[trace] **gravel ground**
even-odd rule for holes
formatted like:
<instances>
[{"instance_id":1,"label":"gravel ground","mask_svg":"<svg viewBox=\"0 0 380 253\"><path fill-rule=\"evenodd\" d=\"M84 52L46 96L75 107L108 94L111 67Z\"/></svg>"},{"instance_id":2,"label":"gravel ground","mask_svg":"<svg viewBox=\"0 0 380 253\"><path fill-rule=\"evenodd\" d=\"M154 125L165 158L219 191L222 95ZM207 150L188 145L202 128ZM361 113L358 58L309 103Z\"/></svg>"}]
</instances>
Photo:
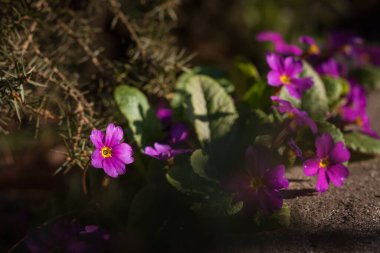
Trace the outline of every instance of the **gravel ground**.
<instances>
[{"instance_id":1,"label":"gravel ground","mask_svg":"<svg viewBox=\"0 0 380 253\"><path fill-rule=\"evenodd\" d=\"M291 223L287 229L244 236L228 236L222 239L223 243L213 252L323 252L380 252L380 159L378 158L370 161L355 163L350 166L351 175L342 188L333 187L326 193L322 195L314 192L315 179L304 176L301 168L296 168L288 173L288 177L291 183L289 189L283 193L291 210Z\"/></svg>"},{"instance_id":2,"label":"gravel ground","mask_svg":"<svg viewBox=\"0 0 380 253\"><path fill-rule=\"evenodd\" d=\"M213 252L225 253L230 252L248 253L261 252L311 252L315 253L320 252L332 253L337 252L380 252L380 157L367 161L350 163L350 176L342 188L331 187L329 191L324 194L319 194L314 191L315 179L303 175L302 168L295 168L287 174L290 182L289 190L283 193L291 211L291 219L290 226L286 229L277 231L257 233L250 235L240 236L232 235L221 238L215 241L214 245L223 244L215 247ZM371 119L373 128L380 134L380 91L369 93L369 101L368 112Z\"/></svg>"}]
</instances>

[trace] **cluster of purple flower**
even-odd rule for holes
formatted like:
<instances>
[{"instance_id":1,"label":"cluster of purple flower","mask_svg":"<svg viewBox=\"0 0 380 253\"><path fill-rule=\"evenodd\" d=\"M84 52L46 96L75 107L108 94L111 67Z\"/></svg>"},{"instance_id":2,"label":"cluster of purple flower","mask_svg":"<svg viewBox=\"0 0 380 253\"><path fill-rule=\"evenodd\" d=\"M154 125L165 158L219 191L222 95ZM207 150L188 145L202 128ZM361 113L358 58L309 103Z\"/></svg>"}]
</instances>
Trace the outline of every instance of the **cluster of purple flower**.
<instances>
[{"instance_id":1,"label":"cluster of purple flower","mask_svg":"<svg viewBox=\"0 0 380 253\"><path fill-rule=\"evenodd\" d=\"M339 57L351 57L361 61L372 61L371 54L376 51L374 47L364 47L361 39L351 36L333 35L326 48L321 48L312 37L304 36L300 37L301 48L287 43L278 32L262 32L257 37L257 41L269 41L273 43L275 52L267 54L266 59L270 69L267 75L267 83L276 88L275 95L281 89L286 90L293 100L289 101L279 96L271 96L274 109L284 116L286 129L290 133L296 133L300 127L307 126L315 137L315 150L314 155L303 156L301 148L297 146L295 139L289 137L287 143L295 152L297 157L303 161L303 171L306 176L317 176L316 188L317 192L326 192L331 181L337 187L342 186L349 173L345 163L350 159L350 154L343 141L335 141L329 133L319 132L316 123L306 112L294 105L302 100L304 93L313 87L313 78L304 74L303 61L308 61L320 75L338 79L343 78L348 80L349 89L342 101L334 110L341 123L345 128L354 126L364 133L373 137L377 137L376 133L371 130L368 117L366 113L366 98L364 89L354 80L348 78L346 68L338 62ZM243 200L245 209L260 209L265 213L270 214L282 207L283 201L279 191L288 187L289 183L285 176L285 166L281 164L277 166L266 162L260 148L249 146L246 150L245 158L246 164L244 172L231 181L233 192L237 198ZM90 138L95 147L92 156L92 165L96 168L102 168L111 177L116 177L126 172L125 166L134 162L132 146L122 142L123 136L122 128L109 124L104 135L100 130L93 130ZM160 160L170 160L176 155L193 152L189 149L179 148L185 146L190 132L184 123L174 123L172 109L164 103L160 103L156 113L169 137L162 142L156 142L151 146L145 147L142 153ZM328 52L327 57L319 59L322 49Z\"/></svg>"}]
</instances>

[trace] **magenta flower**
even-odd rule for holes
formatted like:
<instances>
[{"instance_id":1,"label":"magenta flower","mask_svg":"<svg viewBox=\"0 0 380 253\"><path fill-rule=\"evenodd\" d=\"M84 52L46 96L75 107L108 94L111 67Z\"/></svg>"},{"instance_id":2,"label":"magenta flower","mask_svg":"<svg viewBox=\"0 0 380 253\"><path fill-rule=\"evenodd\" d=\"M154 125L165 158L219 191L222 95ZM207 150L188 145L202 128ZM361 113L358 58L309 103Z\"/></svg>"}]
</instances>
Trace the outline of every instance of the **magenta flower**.
<instances>
[{"instance_id":1,"label":"magenta flower","mask_svg":"<svg viewBox=\"0 0 380 253\"><path fill-rule=\"evenodd\" d=\"M330 181L338 187L342 186L345 179L349 176L349 172L346 166L342 164L350 159L350 152L347 150L342 141L334 143L333 139L330 134L325 133L318 137L317 138L315 143L316 149L316 157L312 159L307 160L304 164L304 171L305 175L310 176L318 175L316 190L319 192L324 192L328 189Z\"/></svg>"},{"instance_id":2,"label":"magenta flower","mask_svg":"<svg viewBox=\"0 0 380 253\"><path fill-rule=\"evenodd\" d=\"M274 44L275 52L282 54L289 55L300 55L302 54L302 50L298 47L294 45L289 44L285 42L280 33L276 32L269 31L265 31L260 33L256 36L256 40L261 42L268 41L273 43Z\"/></svg>"},{"instance_id":3,"label":"magenta flower","mask_svg":"<svg viewBox=\"0 0 380 253\"><path fill-rule=\"evenodd\" d=\"M378 138L377 134L371 128L370 121L366 111L367 101L365 91L360 85L352 81L350 83L350 91L347 95L345 104L339 110L342 120L347 123L356 125L362 132L373 137Z\"/></svg>"},{"instance_id":4,"label":"magenta flower","mask_svg":"<svg viewBox=\"0 0 380 253\"><path fill-rule=\"evenodd\" d=\"M355 57L357 55L357 51L363 43L363 39L359 37L352 33L346 32L332 32L334 33L330 34L329 41L329 45L330 49L339 53L342 53L347 56L353 56Z\"/></svg>"},{"instance_id":5,"label":"magenta flower","mask_svg":"<svg viewBox=\"0 0 380 253\"><path fill-rule=\"evenodd\" d=\"M273 107L275 108L282 114L286 114L289 121L289 127L292 131L296 131L298 127L305 125L307 125L315 135L317 132L317 127L314 121L308 116L307 112L303 111L301 111L297 108L293 107L291 103L276 96L271 96L272 101L277 103L277 105Z\"/></svg>"},{"instance_id":6,"label":"magenta flower","mask_svg":"<svg viewBox=\"0 0 380 253\"><path fill-rule=\"evenodd\" d=\"M156 112L156 116L165 126L169 126L171 124L172 120L173 113L172 109L168 106L166 102L162 101L161 100L158 104Z\"/></svg>"},{"instance_id":7,"label":"magenta flower","mask_svg":"<svg viewBox=\"0 0 380 253\"><path fill-rule=\"evenodd\" d=\"M285 176L285 169L284 165L279 165L273 168L268 163L269 159L265 159L267 153L265 151L251 147L248 147L245 154L246 160L246 173L233 182L232 190L237 191L236 197L244 202L244 209L249 212L253 210L261 209L263 213L268 215L271 214L277 210L281 209L283 202L282 198L279 192L280 189L284 189L288 187L289 183Z\"/></svg>"},{"instance_id":8,"label":"magenta flower","mask_svg":"<svg viewBox=\"0 0 380 253\"><path fill-rule=\"evenodd\" d=\"M320 49L313 38L309 36L301 36L299 39L300 42L308 45L308 49L307 52L311 55L319 55L320 53Z\"/></svg>"},{"instance_id":9,"label":"magenta flower","mask_svg":"<svg viewBox=\"0 0 380 253\"><path fill-rule=\"evenodd\" d=\"M295 59L291 57L286 57L284 60L281 56L274 54L268 54L266 58L267 62L272 70L267 74L267 78L269 85L277 87L285 86L291 96L300 99L303 93L313 85L311 78L300 78L299 75L302 71L303 67L302 62Z\"/></svg>"},{"instance_id":10,"label":"magenta flower","mask_svg":"<svg viewBox=\"0 0 380 253\"><path fill-rule=\"evenodd\" d=\"M153 147L148 146L148 147L145 148L144 153L149 156L153 157L160 160L167 160L177 155L186 153L191 152L191 150L185 149L175 149L170 146L171 145L161 144L156 142Z\"/></svg>"},{"instance_id":11,"label":"magenta flower","mask_svg":"<svg viewBox=\"0 0 380 253\"><path fill-rule=\"evenodd\" d=\"M324 75L329 75L329 76L337 78L341 76L341 68L337 62L332 58L331 58L322 63L318 66L316 68L317 72Z\"/></svg>"},{"instance_id":12,"label":"magenta flower","mask_svg":"<svg viewBox=\"0 0 380 253\"><path fill-rule=\"evenodd\" d=\"M133 153L131 146L126 143L120 143L123 138L123 130L119 127L111 123L107 126L106 131L106 135L104 136L103 132L99 130L93 130L90 136L90 138L95 147L95 149L92 154L91 159L92 166L96 168L103 168L106 174L114 178L118 177L120 175L125 174L126 170L126 164L130 164L134 162Z\"/></svg>"},{"instance_id":13,"label":"magenta flower","mask_svg":"<svg viewBox=\"0 0 380 253\"><path fill-rule=\"evenodd\" d=\"M185 124L181 123L177 123L172 125L169 132L170 138L170 142L174 144L182 142L186 140L189 134L189 132L188 128Z\"/></svg>"}]
</instances>

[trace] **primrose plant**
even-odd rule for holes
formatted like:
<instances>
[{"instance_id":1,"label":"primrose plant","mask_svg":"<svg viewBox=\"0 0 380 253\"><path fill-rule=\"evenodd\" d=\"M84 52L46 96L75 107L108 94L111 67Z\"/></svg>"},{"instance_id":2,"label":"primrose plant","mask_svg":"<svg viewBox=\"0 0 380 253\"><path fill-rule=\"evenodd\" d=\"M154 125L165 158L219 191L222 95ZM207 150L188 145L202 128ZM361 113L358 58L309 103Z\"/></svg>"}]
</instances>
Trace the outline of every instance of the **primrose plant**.
<instances>
[{"instance_id":1,"label":"primrose plant","mask_svg":"<svg viewBox=\"0 0 380 253\"><path fill-rule=\"evenodd\" d=\"M290 186L285 171L302 167L305 176L315 176L315 194L327 192L330 182L337 187L342 187L349 176L348 162L353 153L357 156L380 154L380 142L377 135L371 128L366 109L366 92L375 87L372 77L374 70L379 68L378 58L372 58L373 47L354 37L332 34L325 45L308 36L300 36L299 45L289 44L279 33L267 31L257 35L258 42L271 42L275 51L268 51L263 65L266 70L261 75L254 65L244 60L236 60L230 69L224 70L207 67L197 67L184 73L179 77L174 91L166 96L166 100L158 101L147 97L139 90L129 85L121 85L115 89L115 100L127 123L121 127L111 123L107 126L105 135L99 130L93 130L90 138L95 147L90 162L94 168L103 168L105 173L112 178L121 177L142 179L135 197L130 205L131 213L141 212L132 209L146 205L133 203L154 198L143 197L139 194L147 194L152 187L163 196L176 195L176 201L182 202L192 213L208 217L217 217L237 221L244 220L253 227L270 228L275 224L285 225L289 220L289 211L283 199L283 193ZM124 141L122 127L127 134ZM147 214L155 210L144 210Z\"/></svg>"}]
</instances>

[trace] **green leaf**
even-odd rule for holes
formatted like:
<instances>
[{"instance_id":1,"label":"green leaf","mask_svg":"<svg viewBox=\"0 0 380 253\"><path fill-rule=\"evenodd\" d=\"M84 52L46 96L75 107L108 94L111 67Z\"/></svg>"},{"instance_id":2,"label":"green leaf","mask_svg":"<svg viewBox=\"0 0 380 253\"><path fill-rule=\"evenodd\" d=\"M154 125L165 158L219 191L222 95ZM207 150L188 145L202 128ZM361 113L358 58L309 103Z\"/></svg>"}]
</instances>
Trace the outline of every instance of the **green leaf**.
<instances>
[{"instance_id":1,"label":"green leaf","mask_svg":"<svg viewBox=\"0 0 380 253\"><path fill-rule=\"evenodd\" d=\"M192 209L204 215L211 216L221 216L232 215L238 212L242 209L243 203L241 202L235 202L232 194L224 192L215 180L211 181L203 178L196 174L189 164L182 164L180 165L174 165L169 171L166 176L168 183L181 192L186 194L190 197Z\"/></svg>"},{"instance_id":2,"label":"green leaf","mask_svg":"<svg viewBox=\"0 0 380 253\"><path fill-rule=\"evenodd\" d=\"M377 66L369 65L364 65L359 68L352 71L351 75L361 84L365 86L366 88L371 89L380 89L380 70Z\"/></svg>"},{"instance_id":3,"label":"green leaf","mask_svg":"<svg viewBox=\"0 0 380 253\"><path fill-rule=\"evenodd\" d=\"M154 112L151 108L145 95L140 91L136 88L125 85L121 85L116 88L114 95L116 102L123 115L127 118L129 126L133 133L133 137L136 142L140 147L144 147L151 144L162 137L161 129L162 129L161 125L159 121L156 117Z\"/></svg>"},{"instance_id":4,"label":"green leaf","mask_svg":"<svg viewBox=\"0 0 380 253\"><path fill-rule=\"evenodd\" d=\"M267 230L272 229L276 229L289 226L290 222L290 210L287 204L284 204L282 208L271 216L269 217L262 215L259 211L256 215L254 219L255 224L259 230L260 229Z\"/></svg>"},{"instance_id":5,"label":"green leaf","mask_svg":"<svg viewBox=\"0 0 380 253\"><path fill-rule=\"evenodd\" d=\"M342 132L342 131L333 124L326 121L322 122L317 122L318 130L319 133L329 133L333 138L335 142L343 141L344 144L345 140L343 133Z\"/></svg>"},{"instance_id":6,"label":"green leaf","mask_svg":"<svg viewBox=\"0 0 380 253\"><path fill-rule=\"evenodd\" d=\"M239 98L246 96L247 91L249 89L255 84L261 82L261 79L258 71L256 67L250 62L249 61L239 57L235 59L233 63L233 67L230 72L230 74L232 81L235 85L236 93Z\"/></svg>"},{"instance_id":7,"label":"green leaf","mask_svg":"<svg viewBox=\"0 0 380 253\"><path fill-rule=\"evenodd\" d=\"M265 109L269 107L271 103L270 102L271 89L270 88L266 82L262 81L256 83L255 82L243 96L241 100L247 102L250 106L251 108L260 109Z\"/></svg>"},{"instance_id":8,"label":"green leaf","mask_svg":"<svg viewBox=\"0 0 380 253\"><path fill-rule=\"evenodd\" d=\"M202 145L211 141L222 137L229 133L238 116L233 102L231 98L217 82L209 77L200 75L196 75L189 78L184 86L182 90L183 93L188 94L186 101L187 115L188 121L193 123L197 136Z\"/></svg>"},{"instance_id":9,"label":"green leaf","mask_svg":"<svg viewBox=\"0 0 380 253\"><path fill-rule=\"evenodd\" d=\"M304 77L311 77L313 81L313 86L308 90L304 94L301 101L301 108L307 111L312 118L316 120L323 120L328 112L329 109L328 104L328 99L326 93L325 86L321 78L311 65L305 61L303 63L303 73L302 73Z\"/></svg>"},{"instance_id":10,"label":"green leaf","mask_svg":"<svg viewBox=\"0 0 380 253\"><path fill-rule=\"evenodd\" d=\"M211 178L207 173L207 169L209 165L208 162L208 156L200 149L196 149L192 154L190 158L190 162L194 172L199 176L203 178L214 182L219 182L216 180Z\"/></svg>"},{"instance_id":11,"label":"green leaf","mask_svg":"<svg viewBox=\"0 0 380 253\"><path fill-rule=\"evenodd\" d=\"M349 88L349 84L346 79L327 76L323 76L322 78L324 82L329 105L332 107L336 106L340 99L348 92Z\"/></svg>"},{"instance_id":12,"label":"green leaf","mask_svg":"<svg viewBox=\"0 0 380 253\"><path fill-rule=\"evenodd\" d=\"M355 151L366 154L380 154L380 141L371 137L360 132L352 132L344 135L345 140L346 142L346 146L352 150Z\"/></svg>"}]
</instances>

